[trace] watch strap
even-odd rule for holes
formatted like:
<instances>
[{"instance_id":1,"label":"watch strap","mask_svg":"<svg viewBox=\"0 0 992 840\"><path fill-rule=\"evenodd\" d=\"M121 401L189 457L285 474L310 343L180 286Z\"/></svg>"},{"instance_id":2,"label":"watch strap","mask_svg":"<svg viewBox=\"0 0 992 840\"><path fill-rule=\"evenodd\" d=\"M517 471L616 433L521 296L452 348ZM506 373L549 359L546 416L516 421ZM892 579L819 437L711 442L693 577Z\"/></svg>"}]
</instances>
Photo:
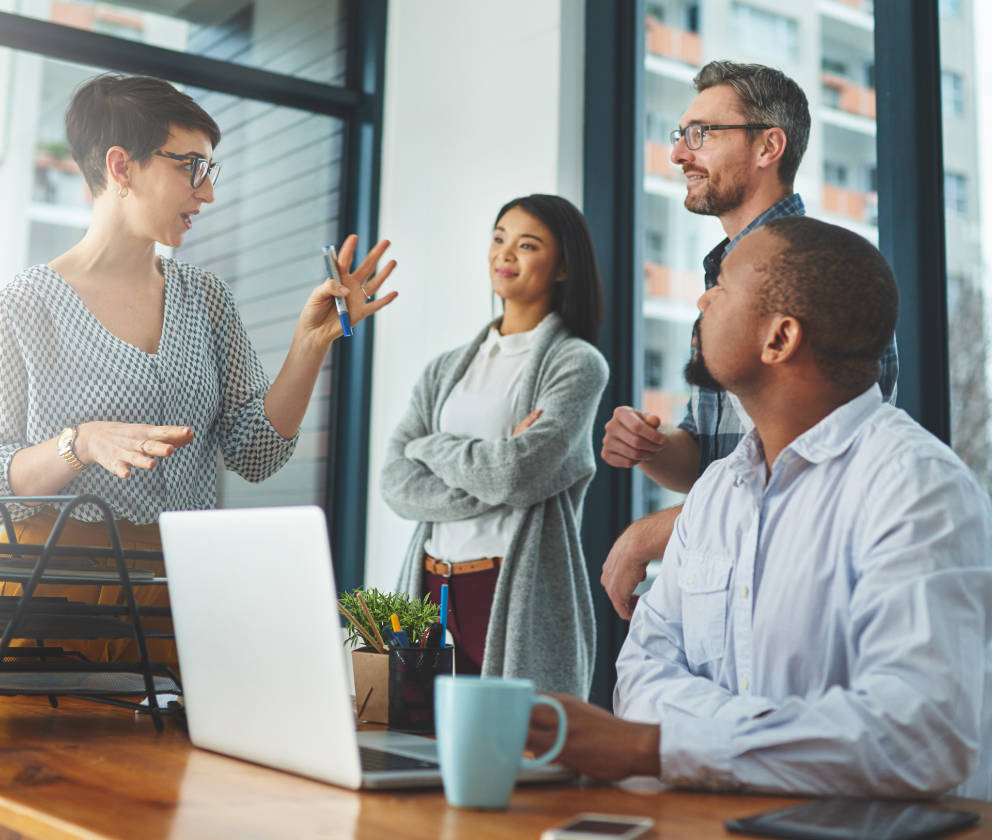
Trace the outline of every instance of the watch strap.
<instances>
[{"instance_id":1,"label":"watch strap","mask_svg":"<svg viewBox=\"0 0 992 840\"><path fill-rule=\"evenodd\" d=\"M74 427L67 427L60 436L60 442L58 451L62 458L74 468L78 472L83 470L86 466L78 459L73 446L78 430Z\"/></svg>"}]
</instances>

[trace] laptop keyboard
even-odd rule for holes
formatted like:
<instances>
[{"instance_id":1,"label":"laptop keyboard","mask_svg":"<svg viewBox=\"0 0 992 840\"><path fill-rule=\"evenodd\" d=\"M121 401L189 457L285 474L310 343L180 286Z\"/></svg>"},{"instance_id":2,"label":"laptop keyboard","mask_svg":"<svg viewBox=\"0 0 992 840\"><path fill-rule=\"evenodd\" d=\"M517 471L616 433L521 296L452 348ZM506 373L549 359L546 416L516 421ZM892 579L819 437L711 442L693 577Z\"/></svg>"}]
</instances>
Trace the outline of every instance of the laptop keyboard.
<instances>
[{"instance_id":1,"label":"laptop keyboard","mask_svg":"<svg viewBox=\"0 0 992 840\"><path fill-rule=\"evenodd\" d=\"M439 765L435 762L414 758L361 745L359 747L362 770L367 771L398 771L424 769L437 769Z\"/></svg>"}]
</instances>

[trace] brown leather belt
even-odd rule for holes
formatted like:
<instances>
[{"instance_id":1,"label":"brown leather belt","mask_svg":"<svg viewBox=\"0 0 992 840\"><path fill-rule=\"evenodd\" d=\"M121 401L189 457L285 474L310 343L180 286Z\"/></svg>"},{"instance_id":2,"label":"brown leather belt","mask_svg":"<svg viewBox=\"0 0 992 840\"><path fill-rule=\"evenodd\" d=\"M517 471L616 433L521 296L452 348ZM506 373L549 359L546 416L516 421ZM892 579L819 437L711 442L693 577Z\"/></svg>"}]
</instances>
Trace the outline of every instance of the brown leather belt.
<instances>
[{"instance_id":1,"label":"brown leather belt","mask_svg":"<svg viewBox=\"0 0 992 840\"><path fill-rule=\"evenodd\" d=\"M478 560L453 563L438 560L425 554L425 568L427 572L443 577L485 571L500 567L503 561L502 557L483 558Z\"/></svg>"}]
</instances>

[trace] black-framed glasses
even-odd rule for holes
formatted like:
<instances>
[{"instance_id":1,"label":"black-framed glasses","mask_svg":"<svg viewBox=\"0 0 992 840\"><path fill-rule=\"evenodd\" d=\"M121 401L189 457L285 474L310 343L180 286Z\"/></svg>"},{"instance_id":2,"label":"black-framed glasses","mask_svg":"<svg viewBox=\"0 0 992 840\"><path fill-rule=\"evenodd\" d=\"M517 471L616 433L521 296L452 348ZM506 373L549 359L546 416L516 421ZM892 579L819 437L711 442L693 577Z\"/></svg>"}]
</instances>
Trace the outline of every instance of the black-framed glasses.
<instances>
[{"instance_id":1,"label":"black-framed glasses","mask_svg":"<svg viewBox=\"0 0 992 840\"><path fill-rule=\"evenodd\" d=\"M695 123L691 123L685 127L673 130L670 135L670 141L673 146L677 144L680 139L684 139L688 150L698 150L702 146L705 133L709 131L737 129L751 129L756 130L773 128L772 124L761 124L757 123L741 124L710 125Z\"/></svg>"},{"instance_id":2,"label":"black-framed glasses","mask_svg":"<svg viewBox=\"0 0 992 840\"><path fill-rule=\"evenodd\" d=\"M190 173L190 184L193 189L199 188L209 175L212 185L216 185L221 167L220 162L212 161L197 156L183 155L157 150L153 154L170 159L183 162L184 166Z\"/></svg>"}]
</instances>

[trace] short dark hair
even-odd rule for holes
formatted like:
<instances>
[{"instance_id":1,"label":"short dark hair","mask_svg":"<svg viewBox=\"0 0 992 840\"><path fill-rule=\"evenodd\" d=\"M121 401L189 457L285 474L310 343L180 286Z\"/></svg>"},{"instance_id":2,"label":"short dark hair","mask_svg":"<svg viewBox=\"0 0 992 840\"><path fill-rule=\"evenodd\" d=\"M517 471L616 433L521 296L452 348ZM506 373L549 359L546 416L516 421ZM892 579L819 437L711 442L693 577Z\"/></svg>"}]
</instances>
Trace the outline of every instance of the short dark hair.
<instances>
[{"instance_id":1,"label":"short dark hair","mask_svg":"<svg viewBox=\"0 0 992 840\"><path fill-rule=\"evenodd\" d=\"M546 194L533 194L508 201L498 212L494 227L509 210L519 207L545 224L555 238L559 251L559 258L565 273L565 281L556 284L550 308L560 315L571 333L593 344L597 339L603 312L603 293L599 270L589 229L584 216L571 202L559 196Z\"/></svg>"},{"instance_id":2,"label":"short dark hair","mask_svg":"<svg viewBox=\"0 0 992 840\"><path fill-rule=\"evenodd\" d=\"M762 314L779 313L797 318L803 327L803 340L809 342L815 363L824 376L852 396L862 392L880 377L880 360L894 333L898 309L898 291L891 268L876 247L862 237L844 228L807 217L795 216L773 220L761 228L786 244L769 262L755 268L766 276L758 296Z\"/></svg>"},{"instance_id":3,"label":"short dark hair","mask_svg":"<svg viewBox=\"0 0 992 840\"><path fill-rule=\"evenodd\" d=\"M166 81L155 77L102 74L86 81L76 90L66 113L66 129L70 150L93 194L97 195L106 187L105 172L105 158L108 148L121 145L139 164L145 161L167 140L172 125L204 132L215 149L222 135L215 121L188 95L179 91Z\"/></svg>"},{"instance_id":4,"label":"short dark hair","mask_svg":"<svg viewBox=\"0 0 992 840\"><path fill-rule=\"evenodd\" d=\"M782 129L786 136L786 147L780 160L778 174L782 184L791 188L808 142L811 120L806 95L796 82L777 69L758 64L746 64L727 61L713 61L703 66L693 80L697 92L722 84L730 86L741 101L746 122L771 124Z\"/></svg>"}]
</instances>

